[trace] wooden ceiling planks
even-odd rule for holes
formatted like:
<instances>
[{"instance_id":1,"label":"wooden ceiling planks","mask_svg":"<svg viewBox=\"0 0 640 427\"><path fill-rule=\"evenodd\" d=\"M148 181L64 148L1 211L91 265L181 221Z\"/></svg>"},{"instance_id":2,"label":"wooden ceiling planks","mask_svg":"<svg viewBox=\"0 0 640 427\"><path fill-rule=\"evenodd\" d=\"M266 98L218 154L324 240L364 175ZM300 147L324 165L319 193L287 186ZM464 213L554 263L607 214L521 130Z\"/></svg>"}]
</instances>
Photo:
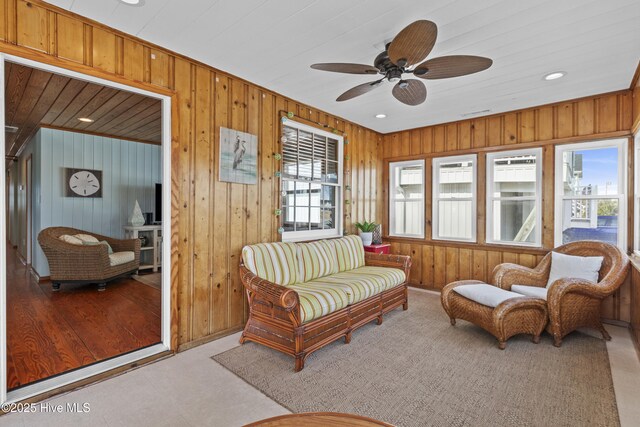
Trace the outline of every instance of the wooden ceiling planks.
<instances>
[{"instance_id":1,"label":"wooden ceiling planks","mask_svg":"<svg viewBox=\"0 0 640 427\"><path fill-rule=\"evenodd\" d=\"M19 128L15 133L6 133L5 155L10 158L19 154L24 146L41 126L133 140L143 142L157 144L161 144L161 101L141 95L67 77L13 63L7 63L5 72L6 106L6 125ZM95 122L87 123L77 119L81 117L91 118Z\"/></svg>"}]
</instances>

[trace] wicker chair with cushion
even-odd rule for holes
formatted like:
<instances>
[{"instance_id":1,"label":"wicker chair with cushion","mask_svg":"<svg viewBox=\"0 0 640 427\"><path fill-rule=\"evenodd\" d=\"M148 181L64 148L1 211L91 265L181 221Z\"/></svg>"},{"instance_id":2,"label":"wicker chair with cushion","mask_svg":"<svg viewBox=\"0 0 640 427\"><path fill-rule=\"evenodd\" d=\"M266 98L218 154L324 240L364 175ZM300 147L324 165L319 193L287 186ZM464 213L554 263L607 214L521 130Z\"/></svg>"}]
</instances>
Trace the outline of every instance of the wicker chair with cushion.
<instances>
[{"instance_id":1,"label":"wicker chair with cushion","mask_svg":"<svg viewBox=\"0 0 640 427\"><path fill-rule=\"evenodd\" d=\"M104 290L107 282L116 278L132 274L138 270L140 263L140 239L123 240L112 238L68 227L50 227L41 231L38 236L38 240L47 258L54 290L59 290L61 283L97 283L100 291ZM78 235L86 241L78 243ZM109 253L111 248L114 253Z\"/></svg>"},{"instance_id":2,"label":"wicker chair with cushion","mask_svg":"<svg viewBox=\"0 0 640 427\"><path fill-rule=\"evenodd\" d=\"M577 241L555 248L552 252L581 257L603 257L597 282L569 277L561 278L548 284L551 269L552 253L548 253L534 269L519 265L507 263L499 265L493 270L491 283L503 289L540 297L547 300L549 317L548 332L553 335L555 346L559 347L566 335L580 327L588 327L598 329L606 340L611 340L601 321L601 301L615 292L624 281L628 272L629 262L627 255L611 244L595 241Z\"/></svg>"}]
</instances>

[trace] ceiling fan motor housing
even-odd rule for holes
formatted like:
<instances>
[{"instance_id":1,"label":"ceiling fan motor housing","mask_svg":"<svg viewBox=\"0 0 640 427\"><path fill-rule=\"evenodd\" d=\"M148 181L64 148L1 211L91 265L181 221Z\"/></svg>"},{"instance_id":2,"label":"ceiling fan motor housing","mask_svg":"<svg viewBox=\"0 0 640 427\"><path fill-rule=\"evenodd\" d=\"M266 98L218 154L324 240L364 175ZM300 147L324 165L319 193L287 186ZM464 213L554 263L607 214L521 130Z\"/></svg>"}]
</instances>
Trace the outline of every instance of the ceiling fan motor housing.
<instances>
[{"instance_id":1,"label":"ceiling fan motor housing","mask_svg":"<svg viewBox=\"0 0 640 427\"><path fill-rule=\"evenodd\" d=\"M386 75L387 79L391 82L395 82L400 81L403 73L403 69L395 67L387 71Z\"/></svg>"}]
</instances>

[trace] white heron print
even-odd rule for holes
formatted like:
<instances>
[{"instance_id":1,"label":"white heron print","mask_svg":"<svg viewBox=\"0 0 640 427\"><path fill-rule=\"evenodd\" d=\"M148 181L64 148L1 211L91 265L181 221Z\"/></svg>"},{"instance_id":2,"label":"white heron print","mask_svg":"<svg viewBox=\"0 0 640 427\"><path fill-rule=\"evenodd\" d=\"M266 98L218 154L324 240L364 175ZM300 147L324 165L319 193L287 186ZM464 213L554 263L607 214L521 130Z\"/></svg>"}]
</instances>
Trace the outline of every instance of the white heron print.
<instances>
[{"instance_id":1,"label":"white heron print","mask_svg":"<svg viewBox=\"0 0 640 427\"><path fill-rule=\"evenodd\" d=\"M231 182L245 184L257 184L257 137L258 136L222 127L220 129L220 168L219 177L220 181Z\"/></svg>"}]
</instances>

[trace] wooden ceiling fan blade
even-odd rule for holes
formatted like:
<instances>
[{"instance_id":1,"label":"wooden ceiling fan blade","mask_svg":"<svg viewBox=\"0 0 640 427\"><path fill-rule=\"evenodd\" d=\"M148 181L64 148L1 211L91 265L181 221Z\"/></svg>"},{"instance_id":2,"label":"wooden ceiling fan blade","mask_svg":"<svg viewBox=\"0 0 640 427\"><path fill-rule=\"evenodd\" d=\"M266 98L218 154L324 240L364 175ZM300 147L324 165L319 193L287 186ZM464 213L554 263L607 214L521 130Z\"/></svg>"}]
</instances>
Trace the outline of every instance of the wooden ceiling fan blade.
<instances>
[{"instance_id":1,"label":"wooden ceiling fan blade","mask_svg":"<svg viewBox=\"0 0 640 427\"><path fill-rule=\"evenodd\" d=\"M427 79L441 79L461 76L476 73L487 69L492 66L493 62L490 58L476 56L462 55L455 55L451 56L444 56L430 59L417 66L413 72L416 77Z\"/></svg>"},{"instance_id":2,"label":"wooden ceiling fan blade","mask_svg":"<svg viewBox=\"0 0 640 427\"><path fill-rule=\"evenodd\" d=\"M403 103L411 106L415 106L421 104L426 100L427 92L426 88L423 82L413 79L408 80L402 80L393 87L392 94L398 100Z\"/></svg>"},{"instance_id":3,"label":"wooden ceiling fan blade","mask_svg":"<svg viewBox=\"0 0 640 427\"><path fill-rule=\"evenodd\" d=\"M376 74L380 71L378 69L372 66L363 64L343 63L319 63L311 65L312 70L313 69L334 72L352 74Z\"/></svg>"},{"instance_id":4,"label":"wooden ceiling fan blade","mask_svg":"<svg viewBox=\"0 0 640 427\"><path fill-rule=\"evenodd\" d=\"M389 57L392 62L400 67L404 67L416 64L425 59L432 49L435 44L437 36L437 25L431 21L425 20L418 20L407 26L394 38L389 47L388 52Z\"/></svg>"},{"instance_id":5,"label":"wooden ceiling fan blade","mask_svg":"<svg viewBox=\"0 0 640 427\"><path fill-rule=\"evenodd\" d=\"M339 102L348 100L364 94L374 89L379 86L382 80L378 80L376 81L362 84L354 87L348 90L339 96L339 97L335 100Z\"/></svg>"}]
</instances>

